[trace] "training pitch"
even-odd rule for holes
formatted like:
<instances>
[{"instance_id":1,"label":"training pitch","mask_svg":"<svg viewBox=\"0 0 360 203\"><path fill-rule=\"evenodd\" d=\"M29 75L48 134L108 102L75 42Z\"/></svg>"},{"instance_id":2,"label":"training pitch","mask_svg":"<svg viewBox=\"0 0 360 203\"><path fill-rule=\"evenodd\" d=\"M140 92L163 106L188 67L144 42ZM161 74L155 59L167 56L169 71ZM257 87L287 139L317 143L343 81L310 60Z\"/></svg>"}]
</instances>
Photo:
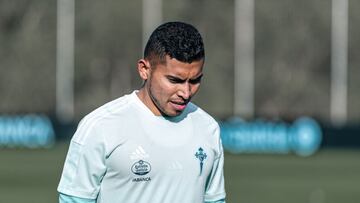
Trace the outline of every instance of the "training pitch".
<instances>
[{"instance_id":1,"label":"training pitch","mask_svg":"<svg viewBox=\"0 0 360 203\"><path fill-rule=\"evenodd\" d=\"M243 154L234 155L225 153L225 173L227 196L227 203L351 203L360 202L360 150L330 149L323 149L311 157L299 157L295 155L265 155ZM0 203L21 203L25 202L48 203L57 202L57 194L56 190L68 146L68 141L56 144L52 149L12 149L0 148Z\"/></svg>"}]
</instances>

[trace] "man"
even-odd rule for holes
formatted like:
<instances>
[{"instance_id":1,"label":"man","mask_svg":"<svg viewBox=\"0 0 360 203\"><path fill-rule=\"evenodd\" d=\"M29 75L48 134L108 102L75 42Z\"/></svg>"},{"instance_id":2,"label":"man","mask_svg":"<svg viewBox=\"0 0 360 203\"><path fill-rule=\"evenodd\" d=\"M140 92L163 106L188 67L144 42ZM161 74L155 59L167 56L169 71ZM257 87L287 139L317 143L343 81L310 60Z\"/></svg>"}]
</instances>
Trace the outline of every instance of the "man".
<instances>
[{"instance_id":1,"label":"man","mask_svg":"<svg viewBox=\"0 0 360 203\"><path fill-rule=\"evenodd\" d=\"M179 22L169 22L158 27L151 35L144 52L144 58L139 60L137 65L139 74L144 82L141 89L108 103L89 114L81 121L77 130L71 141L58 189L60 202L141 203L187 203L224 202L225 196L223 172L223 151L220 139L218 125L214 119L190 101L200 87L205 56L203 42L200 34L194 27L188 24Z\"/></svg>"}]
</instances>

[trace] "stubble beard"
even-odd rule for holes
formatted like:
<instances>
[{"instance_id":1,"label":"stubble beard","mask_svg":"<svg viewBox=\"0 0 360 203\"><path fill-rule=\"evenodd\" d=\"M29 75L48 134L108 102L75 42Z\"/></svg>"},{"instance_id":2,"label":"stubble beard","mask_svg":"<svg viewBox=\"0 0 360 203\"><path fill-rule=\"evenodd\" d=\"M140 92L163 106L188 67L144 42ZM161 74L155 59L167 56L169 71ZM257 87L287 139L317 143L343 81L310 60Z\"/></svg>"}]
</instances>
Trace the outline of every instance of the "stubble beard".
<instances>
[{"instance_id":1,"label":"stubble beard","mask_svg":"<svg viewBox=\"0 0 360 203\"><path fill-rule=\"evenodd\" d=\"M168 115L168 113L166 113L165 109L161 107L161 105L159 101L154 95L152 91L151 84L149 84L148 91L149 96L151 100L157 109L158 109L162 116L167 117L172 117L177 115Z\"/></svg>"}]
</instances>

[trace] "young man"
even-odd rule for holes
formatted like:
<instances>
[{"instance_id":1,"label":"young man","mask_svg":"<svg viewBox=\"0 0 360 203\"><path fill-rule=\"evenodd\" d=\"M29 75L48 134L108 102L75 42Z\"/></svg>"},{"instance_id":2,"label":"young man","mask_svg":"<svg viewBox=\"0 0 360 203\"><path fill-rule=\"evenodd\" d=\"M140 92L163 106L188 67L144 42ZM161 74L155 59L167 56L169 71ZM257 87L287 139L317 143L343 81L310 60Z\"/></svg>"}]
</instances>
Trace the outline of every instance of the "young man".
<instances>
[{"instance_id":1,"label":"young man","mask_svg":"<svg viewBox=\"0 0 360 203\"><path fill-rule=\"evenodd\" d=\"M158 27L152 34L145 48L144 57L138 61L138 72L144 83L141 89L108 103L89 114L81 121L77 130L71 141L58 189L60 202L117 203L187 203L224 202L225 196L223 170L223 151L220 139L218 125L214 119L190 101L200 87L205 56L203 42L200 34L194 27L188 24L179 22L169 22Z\"/></svg>"}]
</instances>

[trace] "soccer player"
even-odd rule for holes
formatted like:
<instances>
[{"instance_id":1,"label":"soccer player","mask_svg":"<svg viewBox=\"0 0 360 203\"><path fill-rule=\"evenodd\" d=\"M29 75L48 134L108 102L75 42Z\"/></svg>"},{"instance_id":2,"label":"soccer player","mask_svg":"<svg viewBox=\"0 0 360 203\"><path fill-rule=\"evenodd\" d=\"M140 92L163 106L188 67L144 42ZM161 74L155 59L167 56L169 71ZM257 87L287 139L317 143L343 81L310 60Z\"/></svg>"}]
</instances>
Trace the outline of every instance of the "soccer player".
<instances>
[{"instance_id":1,"label":"soccer player","mask_svg":"<svg viewBox=\"0 0 360 203\"><path fill-rule=\"evenodd\" d=\"M203 67L205 58L203 41L199 32L191 25L180 22L168 22L155 29L147 43L144 52L144 58L138 61L137 66L139 74L144 82L141 88L119 98L104 105L87 115L80 123L71 141L58 188L60 202L89 203L200 203L206 202L217 203L225 202L223 167L224 160L218 125L214 119L190 101L199 89L203 72Z\"/></svg>"}]
</instances>

